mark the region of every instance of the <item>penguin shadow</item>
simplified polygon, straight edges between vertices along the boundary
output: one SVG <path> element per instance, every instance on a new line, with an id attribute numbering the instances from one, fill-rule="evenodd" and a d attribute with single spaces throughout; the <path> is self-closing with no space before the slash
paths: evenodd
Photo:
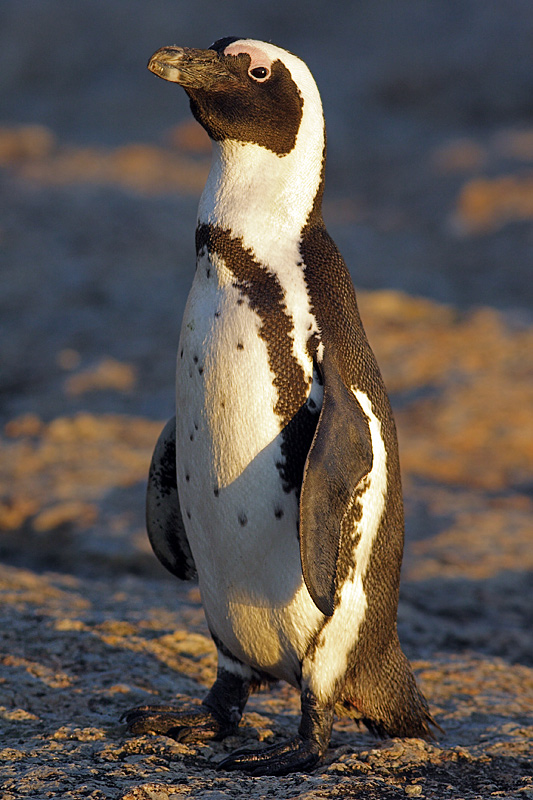
<path id="1" fill-rule="evenodd" d="M 416 581 L 405 578 L 401 584 L 398 626 L 401 640 L 410 659 L 423 659 L 444 653 L 456 656 L 475 654 L 501 659 L 510 664 L 533 666 L 533 640 L 530 634 L 528 619 L 533 605 L 533 570 L 501 570 L 493 575 L 480 579 L 457 577 L 433 577 Z"/>
<path id="2" fill-rule="evenodd" d="M 400 588 L 400 625 L 404 640 L 426 657 L 432 648 L 459 653 L 470 650 L 505 659 L 512 663 L 533 664 L 533 640 L 530 635 L 530 615 L 533 604 L 533 574 L 531 556 L 530 498 L 523 487 L 505 487 L 495 490 L 441 484 L 409 475 L 405 487 L 406 528 L 405 549 Z"/>
<path id="3" fill-rule="evenodd" d="M 28 569 L 38 574 L 49 571 L 72 574 L 77 576 L 100 578 L 128 574 L 168 580 L 174 580 L 155 558 L 150 547 L 143 524 L 146 484 L 144 480 L 127 487 L 114 487 L 96 502 L 89 504 L 84 502 L 56 503 L 52 506 L 40 508 L 33 516 L 27 518 L 20 527 L 2 532 L 0 540 L 0 561 L 11 566 Z"/>

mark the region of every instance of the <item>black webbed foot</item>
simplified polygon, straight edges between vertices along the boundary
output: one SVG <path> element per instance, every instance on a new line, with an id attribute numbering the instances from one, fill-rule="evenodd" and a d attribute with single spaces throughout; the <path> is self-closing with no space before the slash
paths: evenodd
<path id="1" fill-rule="evenodd" d="M 222 738 L 234 732 L 237 726 L 229 721 L 218 719 L 213 713 L 203 706 L 189 711 L 170 706 L 141 706 L 127 711 L 122 717 L 122 721 L 126 722 L 131 733 L 138 735 L 149 733 L 154 733 L 166 735 L 180 742 L 206 741 L 212 739 Z"/>
<path id="2" fill-rule="evenodd" d="M 126 723 L 133 734 L 157 733 L 166 735 L 181 742 L 203 741 L 223 738 L 235 732 L 239 724 L 250 690 L 250 682 L 219 668 L 216 681 L 201 705 L 191 709 L 183 709 L 173 706 L 139 706 L 124 713 L 121 719 Z"/>
<path id="3" fill-rule="evenodd" d="M 269 775 L 281 776 L 297 771 L 307 771 L 317 765 L 326 752 L 330 741 L 333 718 L 333 708 L 329 706 L 320 706 L 316 698 L 310 690 L 305 690 L 301 697 L 302 718 L 297 736 L 284 743 L 261 750 L 241 750 L 231 754 L 217 765 L 217 769 L 234 770 L 242 770 L 254 776 Z"/>
<path id="4" fill-rule="evenodd" d="M 307 771 L 314 767 L 319 761 L 322 756 L 318 742 L 303 738 L 298 735 L 292 739 L 279 745 L 260 750 L 240 750 L 233 753 L 218 763 L 217 769 L 224 770 L 242 770 L 254 776 L 270 775 L 275 776 L 283 776 L 296 771 Z"/>

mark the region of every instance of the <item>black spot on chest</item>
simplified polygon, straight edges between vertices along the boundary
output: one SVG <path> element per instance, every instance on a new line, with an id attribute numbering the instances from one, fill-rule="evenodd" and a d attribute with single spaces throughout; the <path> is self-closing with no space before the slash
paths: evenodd
<path id="1" fill-rule="evenodd" d="M 291 315 L 287 310 L 283 288 L 277 276 L 256 261 L 252 253 L 244 247 L 240 238 L 233 237 L 229 231 L 202 223 L 197 229 L 196 238 L 197 253 L 205 248 L 222 259 L 234 277 L 234 286 L 242 293 L 239 302 L 247 302 L 249 307 L 257 314 L 261 322 L 258 334 L 266 344 L 269 365 L 278 397 L 274 410 L 281 423 L 281 458 L 276 464 L 285 492 L 300 491 L 305 463 L 318 420 L 318 414 L 310 409 L 307 403 L 311 382 L 293 353 L 293 341 L 294 323 Z M 237 348 L 242 347 L 242 343 L 237 343 Z"/>
<path id="2" fill-rule="evenodd" d="M 305 402 L 310 385 L 302 367 L 292 353 L 294 322 L 286 307 L 284 291 L 276 275 L 255 260 L 252 253 L 244 247 L 240 238 L 232 237 L 229 231 L 202 223 L 196 231 L 196 246 L 198 251 L 205 247 L 212 253 L 224 259 L 226 267 L 234 277 L 234 285 L 241 294 L 241 298 L 260 318 L 259 336 L 266 344 L 270 370 L 273 374 L 273 383 L 279 395 L 274 409 L 284 427 L 288 425 Z M 236 345 L 239 351 L 245 346 L 239 340 Z"/>

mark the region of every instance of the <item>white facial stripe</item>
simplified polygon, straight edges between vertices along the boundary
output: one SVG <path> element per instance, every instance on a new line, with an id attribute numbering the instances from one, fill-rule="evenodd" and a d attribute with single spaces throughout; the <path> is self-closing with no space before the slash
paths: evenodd
<path id="1" fill-rule="evenodd" d="M 270 43 L 249 39 L 243 39 L 232 43 L 224 52 L 227 55 L 230 48 L 236 48 L 234 54 L 241 52 L 248 52 L 255 51 L 270 59 L 271 65 L 275 60 L 280 60 L 290 72 L 292 77 L 299 89 L 304 100 L 310 99 L 313 94 L 319 95 L 312 75 L 306 64 L 296 56 L 281 48 Z M 320 97 L 317 98 L 321 109 Z"/>
<path id="2" fill-rule="evenodd" d="M 337 682 L 345 675 L 348 665 L 348 656 L 356 645 L 360 627 L 367 611 L 367 599 L 363 586 L 363 580 L 368 568 L 372 548 L 384 510 L 387 490 L 387 454 L 381 432 L 381 423 L 372 410 L 372 403 L 363 391 L 351 389 L 368 419 L 372 442 L 373 458 L 373 468 L 364 480 L 368 487 L 360 498 L 362 509 L 361 521 L 357 523 L 354 532 L 361 534 L 352 561 L 356 566 L 353 576 L 349 576 L 341 589 L 340 602 L 331 620 L 327 622 L 320 636 L 314 658 L 304 666 L 303 679 L 316 695 L 325 702 L 331 696 Z"/>
<path id="3" fill-rule="evenodd" d="M 249 72 L 257 67 L 265 67 L 270 72 L 272 63 L 272 59 L 262 48 L 251 42 L 241 40 L 238 42 L 234 42 L 227 47 L 224 51 L 224 55 L 231 55 L 236 56 L 243 53 L 250 55 L 251 60 Z"/>

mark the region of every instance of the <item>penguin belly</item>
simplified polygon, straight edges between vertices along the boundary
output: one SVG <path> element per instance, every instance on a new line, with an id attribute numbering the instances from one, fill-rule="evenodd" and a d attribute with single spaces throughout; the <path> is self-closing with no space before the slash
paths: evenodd
<path id="1" fill-rule="evenodd" d="M 311 598 L 303 580 L 298 537 L 298 501 L 295 492 L 285 492 L 278 467 L 283 463 L 281 422 L 274 410 L 277 397 L 265 342 L 259 335 L 261 321 L 219 263 L 217 271 L 200 260 L 184 314 L 177 363 L 177 482 L 184 523 L 198 573 L 202 601 L 210 630 L 238 660 L 277 678 L 299 686 L 302 658 L 324 618 Z M 312 383 L 312 360 L 306 366 L 310 390 Z"/>

